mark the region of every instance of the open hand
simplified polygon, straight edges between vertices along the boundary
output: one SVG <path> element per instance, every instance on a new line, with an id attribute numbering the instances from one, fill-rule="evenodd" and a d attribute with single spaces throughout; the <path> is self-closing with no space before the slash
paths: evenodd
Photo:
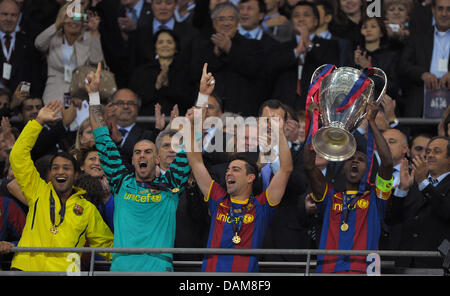
<path id="1" fill-rule="evenodd" d="M 62 115 L 59 114 L 64 108 L 63 104 L 58 100 L 57 100 L 50 102 L 41 108 L 36 118 L 36 121 L 42 125 L 62 119 Z"/>

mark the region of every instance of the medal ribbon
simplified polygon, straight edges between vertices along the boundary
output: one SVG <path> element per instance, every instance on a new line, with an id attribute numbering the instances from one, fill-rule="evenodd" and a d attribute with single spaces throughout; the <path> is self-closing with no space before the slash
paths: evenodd
<path id="1" fill-rule="evenodd" d="M 249 213 L 249 205 L 252 204 L 254 205 L 254 196 L 252 195 L 249 199 L 247 203 L 243 206 L 239 208 L 233 208 L 233 203 L 230 197 L 230 210 L 229 214 L 231 218 L 233 231 L 236 235 L 239 233 L 242 227 L 243 222 L 245 214 Z"/>
<path id="2" fill-rule="evenodd" d="M 361 195 L 365 192 L 366 183 L 367 183 L 371 186 L 374 185 L 370 183 L 370 179 L 373 165 L 374 153 L 375 149 L 374 144 L 374 139 L 373 132 L 369 124 L 368 129 L 368 136 L 366 150 L 367 159 L 367 163 L 366 170 L 362 179 L 361 180 L 359 187 L 358 194 Z"/>
<path id="3" fill-rule="evenodd" d="M 164 191 L 171 191 L 166 183 L 157 183 L 153 181 L 151 182 L 138 182 L 138 181 L 136 182 L 138 186 L 150 189 Z"/>
<path id="4" fill-rule="evenodd" d="M 313 118 L 311 119 L 309 115 L 308 110 L 312 101 L 313 101 L 317 104 L 320 104 L 320 98 L 321 84 L 322 80 L 326 77 L 336 68 L 335 65 L 327 64 L 318 76 L 314 80 L 310 85 L 308 91 L 306 104 L 305 125 L 305 131 L 308 131 L 305 141 L 306 145 L 310 143 L 313 135 L 315 134 L 318 129 L 319 119 L 319 110 L 314 110 Z M 312 121 L 312 128 L 310 127 Z M 313 149 L 312 145 L 310 149 Z"/>
<path id="5" fill-rule="evenodd" d="M 335 110 L 338 111 L 342 111 L 348 108 L 353 105 L 353 104 L 360 96 L 366 89 L 370 84 L 370 80 L 368 77 L 373 75 L 374 72 L 372 67 L 368 67 L 363 70 L 360 76 L 353 86 L 351 90 L 346 97 L 339 107 Z"/>
<path id="6" fill-rule="evenodd" d="M 52 192 L 50 192 L 50 215 L 52 224 L 54 227 L 58 227 L 64 221 L 65 213 L 66 208 L 61 205 L 61 209 L 59 213 L 60 215 L 60 221 L 58 225 L 55 225 L 55 201 L 53 197 Z"/>

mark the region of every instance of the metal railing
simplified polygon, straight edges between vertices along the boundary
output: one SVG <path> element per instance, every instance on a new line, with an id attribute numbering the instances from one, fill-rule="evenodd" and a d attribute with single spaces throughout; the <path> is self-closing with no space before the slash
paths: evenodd
<path id="1" fill-rule="evenodd" d="M 31 252 L 76 253 L 90 253 L 90 258 L 89 271 L 81 272 L 80 275 L 94 276 L 94 275 L 161 275 L 170 276 L 215 275 L 213 274 L 228 275 L 269 275 L 288 276 L 293 275 L 297 276 L 302 275 L 309 276 L 322 274 L 316 274 L 311 272 L 311 266 L 315 266 L 316 263 L 312 256 L 319 255 L 326 255 L 365 256 L 376 253 L 381 257 L 415 257 L 442 258 L 438 251 L 400 251 L 378 250 L 329 250 L 307 249 L 230 249 L 208 248 L 92 248 L 88 247 L 74 248 L 40 247 L 13 247 L 10 252 Z M 305 269 L 303 273 L 299 272 L 279 272 L 239 273 L 206 273 L 196 272 L 150 273 L 95 271 L 95 255 L 99 253 L 111 253 L 148 254 L 166 253 L 177 254 L 203 254 L 240 255 L 301 255 L 306 256 L 306 262 L 268 262 L 260 261 L 260 267 L 277 267 L 281 269 L 285 268 L 289 269 L 300 267 Z M 0 271 L 0 275 L 69 275 L 65 272 L 34 272 L 12 271 Z M 405 274 L 436 275 L 444 275 L 443 269 L 418 269 L 417 272 L 413 270 L 403 270 Z M 182 264 L 189 265 L 200 265 L 199 261 L 195 262 L 183 261 Z M 389 261 L 381 261 L 382 264 L 389 265 Z"/>
<path id="2" fill-rule="evenodd" d="M 399 122 L 399 124 L 412 125 L 437 125 L 442 120 L 438 118 L 436 119 L 417 118 L 413 117 L 404 117 L 402 118 L 398 118 Z M 136 120 L 139 123 L 154 123 L 155 121 L 155 117 L 153 116 L 138 116 Z M 166 118 L 166 122 L 169 122 L 170 118 Z"/>

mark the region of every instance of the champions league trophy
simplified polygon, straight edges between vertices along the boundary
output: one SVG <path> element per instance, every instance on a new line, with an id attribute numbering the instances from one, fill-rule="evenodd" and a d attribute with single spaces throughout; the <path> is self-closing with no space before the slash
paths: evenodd
<path id="1" fill-rule="evenodd" d="M 336 68 L 332 65 L 321 65 L 313 74 L 311 81 L 313 83 L 326 66 L 333 66 L 329 73 L 320 81 L 319 108 L 320 116 L 322 127 L 314 133 L 311 140 L 313 148 L 318 155 L 330 161 L 343 161 L 351 157 L 356 151 L 356 142 L 354 136 L 350 133 L 357 128 L 366 115 L 366 107 L 369 102 L 374 100 L 375 81 L 368 77 L 382 77 L 384 84 L 383 88 L 376 102 L 379 103 L 385 93 L 387 82 L 386 74 L 380 68 L 368 68 L 361 70 L 349 67 L 342 67 Z"/>

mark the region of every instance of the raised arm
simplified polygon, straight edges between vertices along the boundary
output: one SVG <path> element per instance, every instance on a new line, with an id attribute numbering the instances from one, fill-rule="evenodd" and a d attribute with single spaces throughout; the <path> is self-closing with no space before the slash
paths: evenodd
<path id="1" fill-rule="evenodd" d="M 110 185 L 111 191 L 115 193 L 119 189 L 120 181 L 124 175 L 128 173 L 128 171 L 123 163 L 120 153 L 115 143 L 111 138 L 103 113 L 103 107 L 100 103 L 100 99 L 98 91 L 99 87 L 101 70 L 101 63 L 98 63 L 96 72 L 90 72 L 86 78 L 86 89 L 89 95 L 90 124 L 93 131 L 96 148 L 98 149 L 102 167 Z"/>
<path id="2" fill-rule="evenodd" d="M 280 168 L 271 180 L 269 185 L 266 190 L 269 202 L 272 205 L 277 205 L 281 200 L 285 192 L 286 187 L 291 173 L 293 169 L 292 157 L 291 154 L 287 139 L 283 131 L 284 124 L 282 119 L 279 119 L 278 128 L 278 139 L 280 166 Z"/>
<path id="3" fill-rule="evenodd" d="M 61 119 L 61 118 L 58 114 L 63 107 L 58 100 L 47 104 L 40 110 L 35 120 L 29 121 L 19 136 L 12 149 L 10 155 L 10 162 L 12 171 L 16 180 L 19 185 L 21 190 L 26 198 L 28 205 L 36 197 L 34 193 L 39 192 L 38 187 L 47 184 L 40 176 L 31 157 L 31 152 L 42 129 L 44 124 Z"/>
<path id="4" fill-rule="evenodd" d="M 186 147 L 186 152 L 193 174 L 200 189 L 205 196 L 208 195 L 212 180 L 210 175 L 204 164 L 202 157 L 201 148 L 196 140 L 195 133 L 195 126 L 194 121 L 203 119 L 196 117 L 195 119 L 195 114 L 200 115 L 199 108 L 195 113 L 195 108 L 191 108 L 188 112 L 187 116 L 190 120 L 190 129 L 182 129 L 186 132 L 183 135 Z M 200 84 L 199 95 L 208 96 L 211 94 L 214 88 L 214 78 L 212 74 L 207 72 L 207 64 L 205 63 L 203 67 L 202 78 L 201 76 Z M 205 116 L 205 109 L 203 106 L 201 114 L 202 118 Z M 201 129 L 199 132 L 201 134 Z"/>
<path id="5" fill-rule="evenodd" d="M 375 121 L 375 119 L 379 109 L 378 105 L 374 102 L 370 102 L 367 106 L 367 113 L 366 118 L 370 127 L 372 131 L 376 148 L 379 156 L 381 160 L 380 166 L 378 170 L 378 174 L 382 179 L 387 180 L 391 180 L 393 171 L 393 165 L 392 156 L 387 143 L 385 139 L 377 127 Z"/>
<path id="6" fill-rule="evenodd" d="M 96 129 L 103 126 L 107 126 L 103 113 L 103 107 L 100 102 L 99 91 L 100 78 L 102 67 L 101 63 L 98 63 L 96 72 L 91 72 L 87 75 L 86 80 L 86 90 L 88 93 L 89 99 L 90 122 L 92 130 Z"/>

